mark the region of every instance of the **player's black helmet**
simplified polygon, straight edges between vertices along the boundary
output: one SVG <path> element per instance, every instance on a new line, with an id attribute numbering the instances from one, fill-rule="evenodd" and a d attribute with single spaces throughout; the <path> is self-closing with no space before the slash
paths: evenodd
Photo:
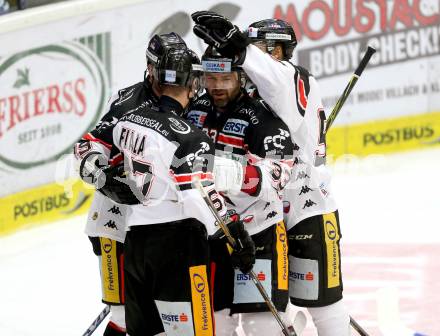
<path id="1" fill-rule="evenodd" d="M 241 67 L 233 64 L 233 60 L 234 59 L 222 56 L 213 46 L 208 46 L 202 56 L 202 66 L 204 72 L 212 72 L 223 73 L 236 71 L 240 71 Z"/>
<path id="2" fill-rule="evenodd" d="M 146 50 L 146 54 L 147 62 L 155 65 L 159 62 L 161 57 L 164 55 L 166 50 L 171 48 L 178 49 L 186 49 L 187 47 L 185 41 L 175 32 L 165 34 L 157 35 L 157 34 L 152 37 L 149 42 Z"/>
<path id="3" fill-rule="evenodd" d="M 263 41 L 267 43 L 267 50 L 271 53 L 275 47 L 275 43 L 281 43 L 284 50 L 284 60 L 288 60 L 292 57 L 293 51 L 297 44 L 296 36 L 293 27 L 285 21 L 277 19 L 267 19 L 252 23 L 248 28 L 247 33 L 250 43 L 255 43 L 259 41 Z"/>
<path id="4" fill-rule="evenodd" d="M 159 83 L 164 85 L 181 86 L 192 86 L 195 78 L 199 77 L 202 71 L 202 68 L 199 60 L 196 54 L 191 50 L 186 48 L 184 49 L 169 48 L 161 58 L 156 68 Z"/>

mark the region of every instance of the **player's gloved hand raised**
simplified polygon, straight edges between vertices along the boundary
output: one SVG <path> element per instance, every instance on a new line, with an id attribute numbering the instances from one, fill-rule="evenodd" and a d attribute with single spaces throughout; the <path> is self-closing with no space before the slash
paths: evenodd
<path id="1" fill-rule="evenodd" d="M 249 43 L 246 34 L 242 32 L 237 26 L 232 24 L 227 18 L 212 11 L 199 11 L 192 14 L 191 17 L 196 24 L 193 29 L 194 33 L 206 43 L 209 45 L 214 46 L 222 56 L 233 58 L 235 57 L 240 58 Z"/>
<path id="2" fill-rule="evenodd" d="M 80 176 L 86 183 L 93 184 L 97 190 L 114 201 L 118 203 L 131 205 L 141 203 L 133 193 L 130 187 L 128 178 L 125 177 L 123 162 L 114 166 L 108 165 L 108 160 L 103 154 L 93 154 L 92 155 L 85 157 L 81 163 L 80 170 Z"/>
<path id="3" fill-rule="evenodd" d="M 255 262 L 255 255 L 256 251 L 254 242 L 245 228 L 242 220 L 238 220 L 238 216 L 234 221 L 230 222 L 227 226 L 232 236 L 236 241 L 236 245 L 231 255 L 231 260 L 232 264 L 235 268 L 239 268 L 241 272 L 246 273 L 251 271 Z"/>

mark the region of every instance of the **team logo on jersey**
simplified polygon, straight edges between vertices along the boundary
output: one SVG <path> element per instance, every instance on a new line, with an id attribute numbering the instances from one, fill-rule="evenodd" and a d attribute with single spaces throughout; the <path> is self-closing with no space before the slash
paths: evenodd
<path id="1" fill-rule="evenodd" d="M 280 128 L 279 129 L 280 134 L 265 137 L 263 141 L 265 150 L 267 151 L 272 150 L 280 149 L 280 150 L 285 148 L 285 146 L 284 141 L 288 138 L 290 137 L 290 133 L 287 131 Z"/>
<path id="2" fill-rule="evenodd" d="M 170 117 L 168 119 L 170 122 L 170 128 L 177 133 L 182 134 L 186 134 L 190 133 L 190 126 L 183 121 Z"/>
<path id="3" fill-rule="evenodd" d="M 244 136 L 244 133 L 246 128 L 249 124 L 248 122 L 240 119 L 235 119 L 231 118 L 226 121 L 226 122 L 223 128 L 223 132 L 229 133 L 241 136 Z"/>
<path id="4" fill-rule="evenodd" d="M 199 128 L 202 128 L 204 124 L 208 113 L 206 112 L 195 110 L 191 111 L 187 114 L 187 120 L 188 120 L 194 125 Z"/>
<path id="5" fill-rule="evenodd" d="M 189 167 L 193 167 L 193 166 L 196 162 L 203 165 L 205 159 L 202 155 L 210 150 L 210 145 L 206 142 L 201 142 L 200 145 L 201 147 L 196 152 L 188 154 L 185 158 L 187 163 Z"/>

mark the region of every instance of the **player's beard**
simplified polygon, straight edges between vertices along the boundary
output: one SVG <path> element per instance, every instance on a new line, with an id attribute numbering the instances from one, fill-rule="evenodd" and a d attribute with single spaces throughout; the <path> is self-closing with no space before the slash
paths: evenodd
<path id="1" fill-rule="evenodd" d="M 222 89 L 213 89 L 211 93 L 212 99 L 213 97 L 214 105 L 217 107 L 224 107 L 228 104 L 230 100 L 230 96 L 228 90 Z"/>

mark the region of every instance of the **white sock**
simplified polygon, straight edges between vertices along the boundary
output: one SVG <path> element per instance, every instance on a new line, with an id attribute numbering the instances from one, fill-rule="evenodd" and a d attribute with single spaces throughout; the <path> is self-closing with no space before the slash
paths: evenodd
<path id="1" fill-rule="evenodd" d="M 350 335 L 350 320 L 348 312 L 342 300 L 335 303 L 324 307 L 308 308 L 308 310 L 311 315 L 313 319 L 314 325 L 316 326 L 319 336 L 346 336 Z"/>

